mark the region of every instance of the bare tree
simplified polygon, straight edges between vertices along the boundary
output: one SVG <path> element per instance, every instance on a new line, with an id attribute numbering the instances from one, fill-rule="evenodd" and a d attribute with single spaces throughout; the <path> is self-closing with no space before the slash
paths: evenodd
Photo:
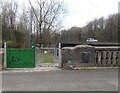
<path id="1" fill-rule="evenodd" d="M 2 10 L 2 14 L 3 18 L 2 16 L 3 21 L 1 21 L 5 24 L 9 26 L 7 27 L 14 28 L 15 27 L 16 15 L 18 7 L 18 4 L 15 2 L 2 2 L 1 5 Z"/>
<path id="2" fill-rule="evenodd" d="M 2 17 L 0 13 L 0 43 L 2 41 Z M 0 45 L 0 47 L 2 47 L 1 44 Z"/>
<path id="3" fill-rule="evenodd" d="M 10 34 L 11 34 L 10 30 L 15 28 L 16 26 L 16 16 L 18 5 L 16 2 L 12 2 L 6 1 L 8 2 L 3 2 L 1 1 L 0 5 L 1 9 L 2 21 L 2 28 L 3 26 L 2 34 L 3 40 L 10 40 L 11 38 Z"/>
<path id="4" fill-rule="evenodd" d="M 64 4 L 63 2 L 50 0 L 51 1 L 40 0 L 36 2 L 36 6 L 40 8 L 36 8 L 35 5 L 34 7 L 30 0 L 29 1 L 29 3 L 31 7 L 35 17 L 37 21 L 37 26 L 38 30 L 36 31 L 37 35 L 39 35 L 38 43 L 44 43 L 42 42 L 46 43 L 46 41 L 49 41 L 44 38 L 47 37 L 51 36 L 51 34 L 55 32 L 58 24 L 60 23 L 62 17 L 65 12 Z"/>

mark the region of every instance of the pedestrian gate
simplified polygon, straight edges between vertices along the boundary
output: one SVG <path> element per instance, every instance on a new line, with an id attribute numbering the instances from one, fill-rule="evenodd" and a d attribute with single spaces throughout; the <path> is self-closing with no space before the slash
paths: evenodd
<path id="1" fill-rule="evenodd" d="M 58 66 L 59 56 L 59 49 L 57 48 L 39 48 L 37 49 L 36 50 L 36 66 Z"/>
<path id="2" fill-rule="evenodd" d="M 7 64 L 7 68 L 34 68 L 35 66 L 35 48 L 31 48 L 33 49 L 6 49 L 6 53 L 7 59 L 6 58 Z"/>

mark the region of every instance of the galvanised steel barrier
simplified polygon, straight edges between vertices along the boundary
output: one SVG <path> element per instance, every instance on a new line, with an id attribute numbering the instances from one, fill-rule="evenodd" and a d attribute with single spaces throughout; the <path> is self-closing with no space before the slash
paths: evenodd
<path id="1" fill-rule="evenodd" d="M 46 65 L 51 66 L 57 66 L 59 59 L 59 48 L 36 48 L 36 65 L 39 66 L 45 65 L 48 66 Z"/>

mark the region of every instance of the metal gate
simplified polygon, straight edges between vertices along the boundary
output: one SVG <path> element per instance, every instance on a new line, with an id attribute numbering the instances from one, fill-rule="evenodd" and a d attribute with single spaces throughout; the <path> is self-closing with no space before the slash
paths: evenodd
<path id="1" fill-rule="evenodd" d="M 6 63 L 7 67 L 8 68 L 34 68 L 35 66 L 35 48 L 29 49 L 8 49 L 7 47 L 6 52 L 6 56 L 7 60 L 6 58 L 7 65 Z"/>
<path id="2" fill-rule="evenodd" d="M 36 51 L 36 66 L 58 66 L 59 56 L 59 49 L 57 48 L 37 48 Z"/>

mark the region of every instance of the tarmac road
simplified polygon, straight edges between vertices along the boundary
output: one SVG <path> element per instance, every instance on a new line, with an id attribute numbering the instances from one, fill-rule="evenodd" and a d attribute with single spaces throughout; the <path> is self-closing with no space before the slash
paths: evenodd
<path id="1" fill-rule="evenodd" d="M 118 89 L 118 70 L 61 70 L 59 71 L 54 71 L 36 72 L 13 72 L 3 73 L 2 76 L 2 87 L 3 91 L 117 91 Z"/>

